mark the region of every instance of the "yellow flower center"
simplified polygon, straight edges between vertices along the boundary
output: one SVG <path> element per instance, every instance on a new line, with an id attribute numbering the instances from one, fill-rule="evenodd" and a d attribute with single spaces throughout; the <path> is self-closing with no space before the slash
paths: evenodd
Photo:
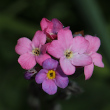
<path id="1" fill-rule="evenodd" d="M 69 50 L 68 49 L 65 53 L 66 58 L 70 59 L 71 58 L 73 57 L 73 52 Z"/>
<path id="2" fill-rule="evenodd" d="M 40 52 L 40 49 L 38 48 L 36 48 L 32 50 L 32 53 L 35 55 L 39 56 Z"/>
<path id="3" fill-rule="evenodd" d="M 54 79 L 56 75 L 55 71 L 53 70 L 49 70 L 47 74 L 47 77 L 50 79 Z"/>

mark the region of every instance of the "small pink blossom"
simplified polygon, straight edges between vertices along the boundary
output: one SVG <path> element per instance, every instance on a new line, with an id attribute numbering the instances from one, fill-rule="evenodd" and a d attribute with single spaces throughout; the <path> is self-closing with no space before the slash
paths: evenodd
<path id="1" fill-rule="evenodd" d="M 99 67 L 104 67 L 104 65 L 102 61 L 102 57 L 101 54 L 97 53 L 97 52 L 99 48 L 101 43 L 100 44 L 100 39 L 98 37 L 90 36 L 92 35 L 87 35 L 86 34 L 85 39 L 89 41 L 89 46 L 87 50 L 86 51 L 86 55 L 87 53 L 90 57 L 91 55 L 92 61 L 92 63 L 91 64 L 84 67 L 85 80 L 89 79 L 92 75 L 94 69 L 94 65 L 95 65 Z"/>
<path id="2" fill-rule="evenodd" d="M 28 70 L 34 67 L 36 64 L 37 63 L 41 65 L 42 65 L 42 62 L 48 58 L 49 58 L 51 57 L 47 54 L 46 53 L 45 48 L 44 50 L 45 46 L 46 45 L 44 45 L 46 41 L 46 35 L 41 31 L 37 31 L 34 36 L 32 40 L 32 41 L 29 39 L 25 37 L 23 37 L 19 39 L 18 40 L 17 45 L 15 47 L 16 54 L 17 52 L 20 56 L 18 59 L 19 64 L 20 64 L 23 69 L 27 69 Z"/>
<path id="3" fill-rule="evenodd" d="M 74 73 L 75 71 L 75 66 L 84 66 L 88 65 L 92 63 L 91 58 L 91 57 L 83 53 L 87 52 L 86 51 L 89 45 L 89 43 L 85 38 L 81 36 L 76 36 L 78 37 L 73 38 L 71 31 L 68 29 L 61 29 L 58 33 L 58 40 L 53 40 L 50 45 L 49 45 L 47 50 L 49 54 L 55 57 L 56 58 L 60 59 L 60 64 L 63 71 L 66 75 L 70 75 Z"/>
<path id="4" fill-rule="evenodd" d="M 40 23 L 41 27 L 42 30 L 46 33 L 47 37 L 51 38 L 49 39 L 53 39 L 57 38 L 57 34 L 60 29 L 63 29 L 63 25 L 58 19 L 54 18 L 50 21 L 48 19 L 44 18 L 43 18 Z M 65 27 L 68 28 L 70 27 Z"/>
<path id="5" fill-rule="evenodd" d="M 49 58 L 50 59 L 46 59 L 43 63 L 43 69 L 40 70 L 37 74 L 35 78 L 36 83 L 41 84 L 42 82 L 42 89 L 47 93 L 50 95 L 52 95 L 56 93 L 57 91 L 57 86 L 61 88 L 66 88 L 68 85 L 69 81 L 68 77 L 64 74 L 61 68 L 58 64 L 58 61 L 57 61 L 53 59 Z"/>

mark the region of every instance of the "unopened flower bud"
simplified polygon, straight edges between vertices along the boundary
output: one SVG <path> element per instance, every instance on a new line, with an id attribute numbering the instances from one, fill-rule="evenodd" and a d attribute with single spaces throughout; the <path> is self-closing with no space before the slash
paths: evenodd
<path id="1" fill-rule="evenodd" d="M 35 68 L 35 67 L 25 72 L 24 77 L 25 79 L 29 80 L 35 76 L 35 74 L 37 74 L 39 72 L 40 68 L 39 67 Z"/>

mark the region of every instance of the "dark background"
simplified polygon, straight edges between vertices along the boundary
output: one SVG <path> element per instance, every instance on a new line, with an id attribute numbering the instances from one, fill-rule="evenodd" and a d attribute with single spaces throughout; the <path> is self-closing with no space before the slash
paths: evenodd
<path id="1" fill-rule="evenodd" d="M 0 110 L 22 110 L 24 109 L 31 110 L 28 99 L 29 101 L 30 93 L 28 88 L 31 82 L 24 79 L 24 70 L 20 66 L 17 61 L 19 55 L 16 54 L 14 49 L 18 39 L 25 36 L 31 39 L 36 31 L 40 29 L 40 22 L 43 17 L 45 17 L 50 20 L 53 18 L 57 18 L 62 22 L 64 26 L 69 26 L 73 33 L 77 31 L 84 30 L 85 34 L 96 35 L 101 39 L 101 44 L 100 48 L 98 52 L 102 54 L 105 67 L 103 68 L 95 67 L 94 72 L 90 80 L 85 81 L 83 74 L 77 78 L 72 80 L 78 83 L 81 88 L 83 88 L 84 92 L 78 95 L 73 95 L 70 99 L 66 100 L 59 100 L 56 102 L 60 105 L 61 103 L 62 110 L 110 110 L 110 1 L 108 0 L 53 0 L 55 1 L 49 0 L 1 0 L 0 3 Z M 35 98 L 35 105 L 38 105 L 38 100 Z M 46 104 L 42 104 L 39 106 L 46 106 Z M 53 96 L 46 96 L 50 98 Z"/>

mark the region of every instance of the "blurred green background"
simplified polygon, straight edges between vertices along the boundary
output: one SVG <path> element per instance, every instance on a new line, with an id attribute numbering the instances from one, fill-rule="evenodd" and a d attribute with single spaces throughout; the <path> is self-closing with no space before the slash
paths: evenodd
<path id="1" fill-rule="evenodd" d="M 57 18 L 62 22 L 64 26 L 69 26 L 73 33 L 77 31 L 84 30 L 85 34 L 96 35 L 101 39 L 101 46 L 98 52 L 102 54 L 105 67 L 101 68 L 95 67 L 93 75 L 90 80 L 85 81 L 83 74 L 77 78 L 72 80 L 77 82 L 84 91 L 83 93 L 72 97 L 68 100 L 59 100 L 58 102 L 61 106 L 62 110 L 110 110 L 110 45 L 109 47 L 110 41 L 110 1 L 106 0 L 53 0 L 55 1 L 49 0 L 1 0 L 0 3 L 0 110 L 22 110 L 24 109 L 31 110 L 31 109 L 28 103 L 28 99 L 30 94 L 28 88 L 31 82 L 24 79 L 24 70 L 20 66 L 17 61 L 19 55 L 16 54 L 14 49 L 18 39 L 25 36 L 31 39 L 36 31 L 40 29 L 40 22 L 43 17 L 45 17 L 50 20 L 53 18 Z M 45 106 L 44 104 L 40 106 Z"/>

